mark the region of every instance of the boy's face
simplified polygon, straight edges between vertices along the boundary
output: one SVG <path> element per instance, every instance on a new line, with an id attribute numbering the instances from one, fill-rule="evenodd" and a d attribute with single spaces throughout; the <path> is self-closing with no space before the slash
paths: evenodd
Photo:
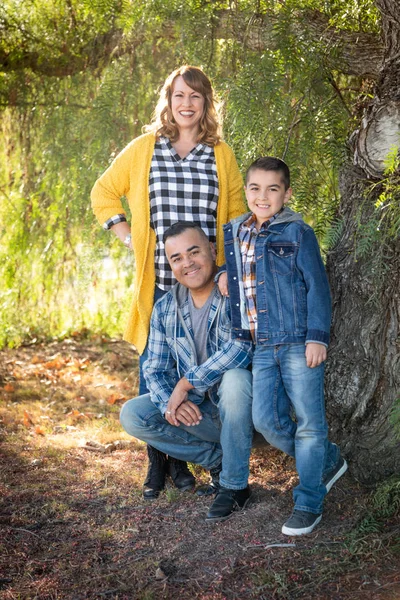
<path id="1" fill-rule="evenodd" d="M 260 169 L 254 169 L 249 172 L 247 182 L 245 188 L 245 193 L 249 208 L 255 215 L 257 220 L 257 228 L 261 227 L 262 224 L 280 211 L 284 204 L 288 202 L 292 194 L 291 188 L 285 189 L 282 173 L 274 171 L 267 171 Z"/>

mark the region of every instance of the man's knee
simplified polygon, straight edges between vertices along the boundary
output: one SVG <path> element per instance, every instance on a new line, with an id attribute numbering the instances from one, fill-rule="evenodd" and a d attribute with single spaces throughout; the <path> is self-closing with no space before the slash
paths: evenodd
<path id="1" fill-rule="evenodd" d="M 155 405 L 151 401 L 149 393 L 127 401 L 122 407 L 120 413 L 120 422 L 124 430 L 129 434 L 140 439 L 141 439 L 140 433 L 148 428 L 148 422 L 150 418 L 156 418 L 159 416 L 162 418 L 161 414 Z"/>

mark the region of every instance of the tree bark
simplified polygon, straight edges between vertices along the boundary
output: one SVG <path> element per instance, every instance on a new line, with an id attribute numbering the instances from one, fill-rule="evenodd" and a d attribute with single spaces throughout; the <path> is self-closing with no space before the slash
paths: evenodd
<path id="1" fill-rule="evenodd" d="M 392 239 L 384 249 L 385 262 L 382 268 L 374 272 L 374 255 L 383 249 L 371 244 L 371 253 L 358 259 L 355 254 L 358 223 L 361 215 L 361 224 L 369 224 L 374 212 L 374 203 L 380 192 L 379 185 L 367 195 L 368 178 L 375 182 L 382 176 L 385 156 L 390 148 L 381 133 L 389 115 L 394 140 L 399 144 L 400 120 L 399 74 L 400 46 L 400 23 L 397 0 L 376 0 L 382 16 L 382 33 L 385 51 L 380 67 L 374 98 L 367 110 L 359 129 L 352 136 L 353 164 L 344 166 L 340 180 L 341 199 L 340 215 L 345 225 L 340 240 L 329 254 L 327 264 L 333 299 L 333 320 L 332 337 L 326 374 L 327 410 L 332 429 L 332 438 L 338 441 L 345 456 L 349 458 L 353 474 L 363 482 L 371 484 L 400 471 L 400 453 L 390 416 L 395 402 L 400 395 L 400 239 Z"/>

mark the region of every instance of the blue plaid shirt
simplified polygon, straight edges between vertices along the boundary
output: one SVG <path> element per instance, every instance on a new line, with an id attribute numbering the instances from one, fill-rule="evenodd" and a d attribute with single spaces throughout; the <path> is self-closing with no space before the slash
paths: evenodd
<path id="1" fill-rule="evenodd" d="M 199 366 L 197 362 L 189 310 L 188 295 L 189 291 L 178 283 L 155 304 L 152 315 L 148 345 L 148 359 L 145 363 L 143 369 L 152 402 L 164 413 L 173 390 L 180 379 L 184 376 L 194 387 L 188 394 L 188 399 L 197 404 L 203 402 L 206 391 L 214 403 L 218 402 L 217 391 L 219 382 L 226 371 L 233 368 L 246 368 L 252 360 L 252 342 L 231 339 L 231 324 L 229 299 L 222 297 L 216 285 L 210 309 L 207 328 L 207 347 L 208 359 Z"/>

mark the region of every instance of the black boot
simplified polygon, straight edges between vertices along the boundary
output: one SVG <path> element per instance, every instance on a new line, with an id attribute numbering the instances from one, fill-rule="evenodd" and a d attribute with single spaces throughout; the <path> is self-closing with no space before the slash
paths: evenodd
<path id="1" fill-rule="evenodd" d="M 236 511 L 240 511 L 245 509 L 251 499 L 251 492 L 248 486 L 244 489 L 240 490 L 234 490 L 221 487 L 216 497 L 207 514 L 206 519 L 207 522 L 217 522 L 226 520 Z"/>
<path id="2" fill-rule="evenodd" d="M 147 500 L 152 500 L 157 498 L 165 486 L 167 463 L 167 459 L 166 455 L 150 445 L 147 446 L 149 464 L 146 479 L 143 486 L 143 497 Z"/>
<path id="3" fill-rule="evenodd" d="M 181 491 L 187 491 L 193 489 L 195 485 L 195 478 L 188 468 L 187 463 L 169 456 L 167 464 L 167 470 L 175 486 Z"/>
<path id="4" fill-rule="evenodd" d="M 196 490 L 196 494 L 201 497 L 204 496 L 210 496 L 216 494 L 219 490 L 220 486 L 219 485 L 219 478 L 222 468 L 221 464 L 220 466 L 214 468 L 210 470 L 211 480 L 209 484 L 200 487 Z"/>

